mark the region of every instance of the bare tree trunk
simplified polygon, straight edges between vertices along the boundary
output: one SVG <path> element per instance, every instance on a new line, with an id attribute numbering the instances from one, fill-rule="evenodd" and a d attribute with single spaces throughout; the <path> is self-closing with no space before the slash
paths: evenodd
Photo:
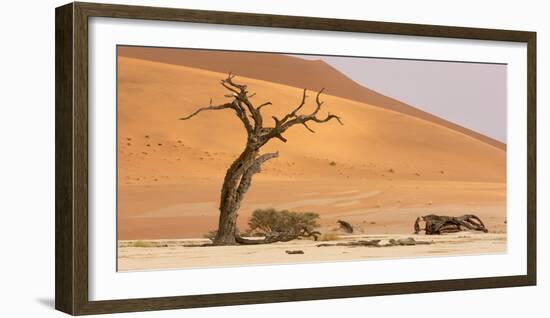
<path id="1" fill-rule="evenodd" d="M 244 195 L 239 194 L 238 190 L 244 173 L 249 167 L 253 165 L 256 156 L 258 152 L 247 147 L 243 152 L 232 164 L 227 171 L 222 187 L 220 201 L 220 212 L 218 230 L 214 242 L 217 245 L 232 245 L 237 244 L 236 238 L 237 227 L 236 222 L 240 205 Z"/>
<path id="2" fill-rule="evenodd" d="M 274 158 L 278 157 L 278 153 L 268 153 L 258 156 L 258 150 L 252 146 L 248 146 L 243 152 L 233 163 L 228 170 L 225 177 L 221 192 L 220 203 L 220 214 L 217 234 L 214 240 L 214 245 L 234 245 L 240 243 L 238 239 L 239 235 L 236 222 L 241 203 L 251 185 L 253 175 L 261 171 L 261 165 L 268 160 Z"/>

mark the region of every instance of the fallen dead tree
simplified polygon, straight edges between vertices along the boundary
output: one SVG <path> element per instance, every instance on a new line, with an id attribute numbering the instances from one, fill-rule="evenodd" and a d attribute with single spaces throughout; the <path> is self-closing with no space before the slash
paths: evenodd
<path id="1" fill-rule="evenodd" d="M 363 246 L 380 247 L 379 243 L 380 243 L 381 240 L 359 240 L 357 241 L 346 242 L 334 243 L 324 243 L 316 245 L 318 247 L 342 246 L 348 246 L 352 247 L 357 246 Z"/>
<path id="2" fill-rule="evenodd" d="M 394 240 L 396 239 L 390 239 L 388 243 L 383 246 L 405 246 L 424 245 L 428 245 L 433 243 L 434 242 L 424 241 L 417 241 L 413 238 L 409 237 L 409 238 Z"/>
<path id="3" fill-rule="evenodd" d="M 464 229 L 475 231 L 489 232 L 479 217 L 472 214 L 468 214 L 457 217 L 442 216 L 431 214 L 430 215 L 422 216 L 417 218 L 414 224 L 415 235 L 424 230 L 426 235 L 434 235 L 459 232 Z M 419 223 L 424 222 L 424 226 L 422 229 Z"/>
<path id="4" fill-rule="evenodd" d="M 264 233 L 265 236 L 260 238 L 245 238 L 241 236 L 237 233 L 235 237 L 237 243 L 242 244 L 246 244 L 250 245 L 257 244 L 265 244 L 279 242 L 286 242 L 297 239 L 303 238 L 307 238 L 312 237 L 316 242 L 321 233 L 317 231 L 313 231 L 307 228 L 303 228 L 299 231 L 279 232 L 274 232 Z"/>
<path id="5" fill-rule="evenodd" d="M 384 247 L 403 246 L 426 245 L 431 244 L 434 242 L 422 241 L 416 241 L 413 237 L 402 239 L 390 239 L 386 244 L 380 244 L 381 240 L 377 239 L 371 240 L 362 240 L 346 242 L 334 243 L 326 243 L 315 245 L 318 247 L 347 246 L 348 247 L 358 247 L 362 246 L 367 247 Z"/>
<path id="6" fill-rule="evenodd" d="M 292 255 L 297 254 L 304 254 L 304 251 L 302 250 L 286 250 L 285 253 L 288 254 Z"/>

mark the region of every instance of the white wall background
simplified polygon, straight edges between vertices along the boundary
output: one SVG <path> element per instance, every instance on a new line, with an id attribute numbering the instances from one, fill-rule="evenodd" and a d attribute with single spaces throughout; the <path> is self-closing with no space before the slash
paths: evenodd
<path id="1" fill-rule="evenodd" d="M 54 9 L 65 1 L 5 1 L 0 14 L 0 110 L 0 317 L 60 317 L 64 315 L 53 310 L 54 284 Z M 550 97 L 545 89 L 550 83 L 550 26 L 544 1 L 489 1 L 469 0 L 453 1 L 389 0 L 372 2 L 347 0 L 329 1 L 284 0 L 180 1 L 110 1 L 106 2 L 203 9 L 311 16 L 510 29 L 538 31 L 538 163 L 539 285 L 535 287 L 376 297 L 339 300 L 317 301 L 142 313 L 109 315 L 115 317 L 252 317 L 291 317 L 308 314 L 320 317 L 357 316 L 382 317 L 426 317 L 427 303 L 448 317 L 478 317 L 485 316 L 518 317 L 527 314 L 531 317 L 548 317 L 550 310 L 548 299 L 550 292 L 550 276 L 548 272 L 550 235 L 541 231 L 550 219 L 546 213 L 550 207 L 548 195 L 550 184 L 550 172 L 543 162 L 550 162 L 550 111 L 544 107 Z M 460 306 L 468 306 L 470 310 L 463 310 Z"/>

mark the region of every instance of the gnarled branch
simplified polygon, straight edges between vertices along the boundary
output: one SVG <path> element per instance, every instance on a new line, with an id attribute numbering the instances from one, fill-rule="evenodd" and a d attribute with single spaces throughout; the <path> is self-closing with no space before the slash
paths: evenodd
<path id="1" fill-rule="evenodd" d="M 306 101 L 307 95 L 307 89 L 304 89 L 303 92 L 301 103 L 290 113 L 284 116 L 282 120 L 280 120 L 281 123 L 285 123 L 286 122 L 290 119 L 296 117 L 297 112 L 304 106 Z"/>
<path id="2" fill-rule="evenodd" d="M 340 117 L 330 113 L 324 118 L 319 118 L 317 115 L 321 109 L 323 102 L 320 97 L 324 89 L 322 89 L 317 93 L 315 98 L 316 106 L 314 110 L 308 114 L 299 114 L 306 103 L 307 97 L 307 89 L 303 90 L 301 101 L 292 111 L 284 116 L 280 119 L 275 116 L 271 116 L 275 122 L 274 127 L 268 128 L 263 128 L 263 117 L 260 109 L 273 104 L 269 101 L 256 106 L 249 99 L 256 94 L 249 94 L 247 90 L 247 85 L 239 84 L 233 81 L 235 75 L 229 73 L 227 77 L 219 82 L 223 87 L 232 93 L 224 95 L 234 100 L 230 103 L 213 106 L 211 100 L 209 106 L 200 108 L 190 115 L 179 119 L 186 120 L 191 118 L 203 111 L 210 110 L 218 110 L 231 108 L 235 111 L 237 116 L 243 123 L 251 139 L 258 144 L 258 148 L 274 138 L 286 142 L 287 140 L 282 134 L 291 127 L 298 124 L 302 125 L 312 133 L 316 133 L 308 124 L 308 122 L 325 123 L 333 119 L 344 125 Z M 249 117 L 254 121 L 254 126 L 249 119 Z"/>
<path id="3" fill-rule="evenodd" d="M 235 108 L 234 107 L 232 103 L 221 104 L 223 105 L 214 106 L 211 104 L 212 100 L 210 102 L 210 106 L 202 107 L 196 110 L 196 111 L 189 115 L 184 117 L 179 118 L 179 120 L 187 120 L 195 116 L 201 112 L 203 111 L 212 110 L 219 110 L 231 108 Z"/>
<path id="4" fill-rule="evenodd" d="M 267 135 L 265 142 L 273 138 L 277 138 L 286 143 L 286 139 L 281 135 L 287 130 L 294 125 L 301 124 L 310 132 L 314 133 L 315 131 L 308 126 L 307 122 L 325 123 L 333 119 L 337 120 L 342 126 L 343 123 L 340 117 L 330 113 L 324 118 L 317 117 L 323 103 L 320 99 L 320 96 L 324 89 L 321 89 L 316 96 L 316 108 L 310 114 L 304 115 L 298 115 L 298 111 L 302 108 L 305 103 L 307 97 L 305 89 L 304 91 L 301 103 L 290 113 L 285 115 L 281 120 L 274 116 L 275 125 Z"/>

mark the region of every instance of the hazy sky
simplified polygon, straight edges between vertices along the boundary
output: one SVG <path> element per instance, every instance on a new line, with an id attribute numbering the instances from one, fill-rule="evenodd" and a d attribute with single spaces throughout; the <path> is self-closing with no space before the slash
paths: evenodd
<path id="1" fill-rule="evenodd" d="M 301 58 L 317 60 L 321 59 L 345 74 L 350 78 L 363 85 L 378 92 L 406 103 L 410 105 L 500 141 L 506 143 L 506 65 L 498 64 L 486 64 L 455 62 L 446 62 L 345 57 L 292 55 Z"/>

